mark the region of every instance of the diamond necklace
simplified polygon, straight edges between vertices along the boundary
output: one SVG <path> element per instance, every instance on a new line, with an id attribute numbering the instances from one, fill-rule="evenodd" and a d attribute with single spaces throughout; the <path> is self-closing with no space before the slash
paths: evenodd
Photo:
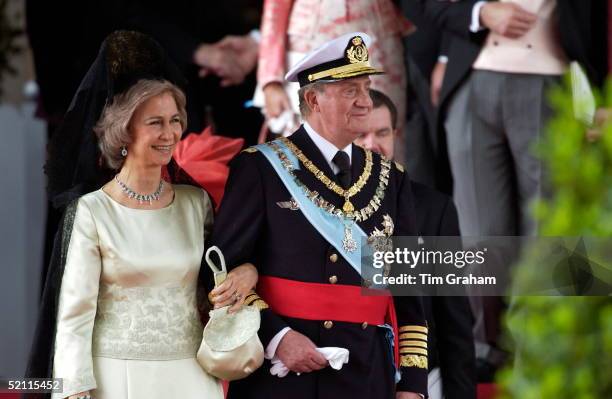
<path id="1" fill-rule="evenodd" d="M 161 193 L 162 193 L 164 184 L 164 180 L 162 178 L 157 189 L 154 193 L 150 194 L 140 194 L 134 191 L 125 184 L 124 182 L 120 181 L 117 174 L 114 178 L 118 184 L 125 195 L 132 199 L 132 198 L 138 200 L 141 205 L 144 202 L 149 202 L 150 206 L 154 200 L 159 201 Z"/>

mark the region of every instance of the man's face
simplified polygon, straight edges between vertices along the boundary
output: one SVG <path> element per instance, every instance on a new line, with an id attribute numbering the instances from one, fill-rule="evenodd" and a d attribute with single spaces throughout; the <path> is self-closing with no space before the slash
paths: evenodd
<path id="1" fill-rule="evenodd" d="M 396 131 L 392 125 L 391 113 L 386 106 L 382 105 L 372 110 L 368 122 L 367 121 L 365 132 L 362 129 L 362 134 L 353 142 L 362 147 L 381 154 L 389 159 L 393 159 L 394 149 L 394 139 Z"/>
<path id="2" fill-rule="evenodd" d="M 352 142 L 363 130 L 363 126 L 368 122 L 372 108 L 372 101 L 369 95 L 370 78 L 365 76 L 327 84 L 324 87 L 324 91 L 317 94 L 321 123 L 325 126 L 326 130 L 343 139 L 346 139 L 348 143 Z"/>

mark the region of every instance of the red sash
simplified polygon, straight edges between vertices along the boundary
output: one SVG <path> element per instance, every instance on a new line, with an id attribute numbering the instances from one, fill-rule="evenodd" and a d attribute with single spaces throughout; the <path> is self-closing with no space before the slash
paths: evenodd
<path id="1" fill-rule="evenodd" d="M 380 295 L 380 291 L 370 290 L 373 295 L 364 295 L 368 290 L 359 286 L 332 284 L 309 283 L 268 276 L 260 276 L 257 288 L 257 292 L 274 312 L 282 316 L 310 320 L 327 320 L 348 322 L 360 324 L 364 322 L 374 326 L 387 323 L 391 324 L 394 334 L 394 354 L 396 367 L 399 367 L 398 334 L 397 320 L 393 298 L 388 295 Z"/>

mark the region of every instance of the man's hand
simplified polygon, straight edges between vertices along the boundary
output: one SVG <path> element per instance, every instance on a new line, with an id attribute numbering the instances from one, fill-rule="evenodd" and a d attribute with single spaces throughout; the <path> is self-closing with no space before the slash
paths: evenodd
<path id="1" fill-rule="evenodd" d="M 446 66 L 446 62 L 437 62 L 433 70 L 432 69 L 430 88 L 430 94 L 432 103 L 435 107 L 439 105 L 439 97 L 445 73 Z"/>
<path id="2" fill-rule="evenodd" d="M 250 35 L 238 36 L 228 35 L 214 45 L 221 49 L 233 52 L 236 59 L 241 69 L 245 76 L 255 69 L 258 59 L 258 53 L 259 45 Z"/>
<path id="3" fill-rule="evenodd" d="M 488 2 L 480 9 L 480 20 L 482 25 L 488 28 L 492 31 L 502 36 L 514 39 L 519 38 L 525 34 L 530 30 L 537 19 L 537 15 L 527 11 L 516 4 L 512 3 Z"/>
<path id="4" fill-rule="evenodd" d="M 277 82 L 267 83 L 263 89 L 265 104 L 265 112 L 267 117 L 275 118 L 282 114 L 286 110 L 291 108 L 290 101 L 288 96 L 282 84 Z"/>
<path id="5" fill-rule="evenodd" d="M 276 355 L 289 370 L 298 373 L 310 372 L 322 369 L 328 365 L 327 360 L 317 351 L 313 342 L 305 336 L 293 330 L 289 330 L 285 335 L 280 342 L 276 350 Z"/>
<path id="6" fill-rule="evenodd" d="M 396 395 L 396 399 L 422 399 L 423 397 L 419 394 L 411 392 L 397 392 Z"/>
<path id="7" fill-rule="evenodd" d="M 220 85 L 224 86 L 228 86 L 232 84 L 238 84 L 243 81 L 245 74 L 243 73 L 233 52 L 221 49 L 217 46 L 208 44 L 201 44 L 196 50 L 193 57 L 194 63 L 200 67 L 199 76 L 204 77 L 210 74 L 218 75 L 222 80 Z"/>
<path id="8" fill-rule="evenodd" d="M 257 63 L 258 53 L 258 45 L 254 39 L 247 35 L 244 36 L 227 36 L 216 43 L 212 44 L 201 44 L 196 50 L 193 57 L 194 63 L 200 67 L 199 76 L 204 77 L 212 73 L 221 78 L 220 86 L 224 87 L 241 84 L 247 75 L 254 70 Z"/>

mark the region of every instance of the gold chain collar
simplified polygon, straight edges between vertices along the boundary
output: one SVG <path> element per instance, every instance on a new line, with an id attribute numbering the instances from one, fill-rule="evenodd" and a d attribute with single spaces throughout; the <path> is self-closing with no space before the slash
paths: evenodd
<path id="1" fill-rule="evenodd" d="M 358 222 L 366 221 L 377 212 L 385 197 L 385 192 L 389 181 L 391 166 L 390 161 L 381 156 L 381 168 L 379 178 L 379 182 L 374 195 L 366 206 L 361 209 L 350 212 L 346 212 L 337 208 L 326 200 L 317 192 L 311 190 L 302 183 L 294 174 L 295 167 L 275 141 L 267 143 L 278 156 L 284 169 L 291 175 L 295 182 L 303 191 L 308 199 L 318 207 L 335 216 L 342 218 L 353 219 Z"/>
<path id="2" fill-rule="evenodd" d="M 365 166 L 363 171 L 359 178 L 352 186 L 345 190 L 324 174 L 313 162 L 309 160 L 297 146 L 286 137 L 282 137 L 281 140 L 294 154 L 303 165 L 320 181 L 330 190 L 344 198 L 345 202 L 342 209 L 347 213 L 352 213 L 355 209 L 353 205 L 350 201 L 350 198 L 362 190 L 371 175 L 372 165 L 372 152 L 366 149 L 364 149 L 366 156 Z"/>

